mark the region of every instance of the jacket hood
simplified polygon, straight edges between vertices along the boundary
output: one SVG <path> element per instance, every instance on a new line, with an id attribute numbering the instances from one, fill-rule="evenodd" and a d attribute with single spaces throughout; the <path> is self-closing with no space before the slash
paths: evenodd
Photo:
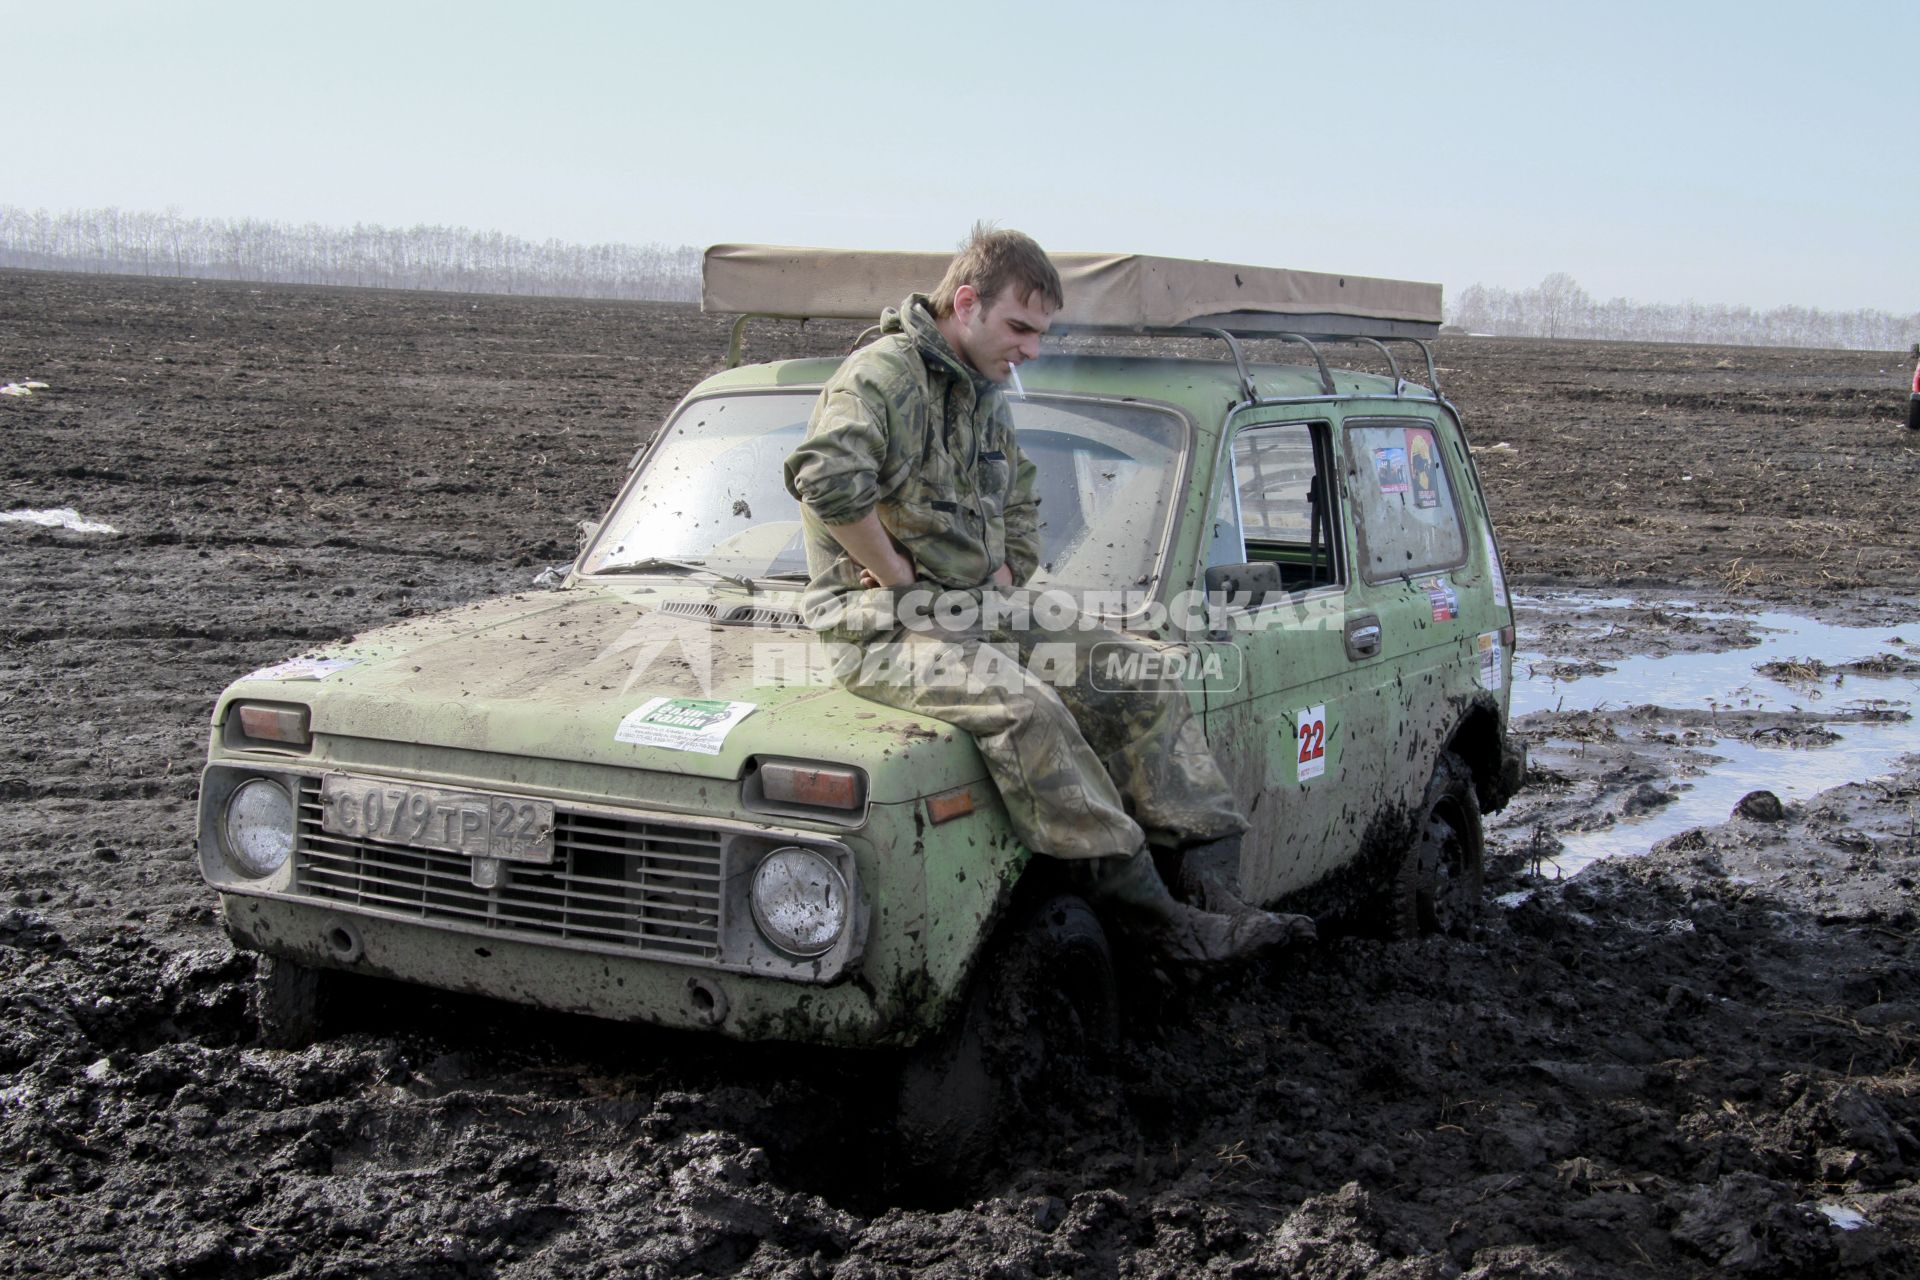
<path id="1" fill-rule="evenodd" d="M 913 343 L 928 364 L 940 364 L 954 375 L 972 381 L 978 396 L 984 398 L 987 392 L 998 388 L 998 384 L 987 378 L 965 361 L 953 348 L 939 328 L 927 294 L 911 294 L 898 308 L 887 308 L 882 313 L 879 326 L 883 336 L 891 334 L 902 335 Z"/>

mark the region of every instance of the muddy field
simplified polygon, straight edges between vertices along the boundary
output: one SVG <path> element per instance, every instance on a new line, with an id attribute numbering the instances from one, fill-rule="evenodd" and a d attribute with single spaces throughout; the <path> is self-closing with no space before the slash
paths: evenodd
<path id="1" fill-rule="evenodd" d="M 247 1003 L 252 963 L 228 949 L 192 860 L 192 808 L 211 699 L 233 675 L 381 622 L 514 588 L 567 557 L 645 433 L 726 351 L 726 325 L 685 308 L 0 273 L 0 382 L 45 381 L 32 397 L 0 397 L 0 510 L 69 507 L 117 533 L 0 525 L 0 1148 L 0 1274 L 67 1276 L 1282 1276 L 1920 1276 L 1920 957 L 1914 950 L 1920 756 L 1801 801 L 1680 830 L 1645 855 L 1557 877 L 1563 838 L 1669 803 L 1724 733 L 1810 750 L 1851 730 L 1846 714 L 1615 705 L 1540 711 L 1520 724 L 1538 761 L 1534 784 L 1493 830 L 1492 906 L 1474 937 L 1398 945 L 1333 936 L 1307 954 L 1159 994 L 1078 1104 L 1038 1116 L 983 1183 L 943 1197 L 905 1187 L 888 1168 L 871 1064 L 654 1034 L 466 1001 L 367 989 L 334 1035 L 299 1053 L 257 1048 Z M 1445 390 L 1465 411 L 1517 583 L 1612 591 L 1575 622 L 1552 604 L 1529 609 L 1521 645 L 1574 678 L 1644 654 L 1737 649 L 1760 606 L 1883 629 L 1866 651 L 1823 655 L 1808 680 L 1871 676 L 1883 716 L 1903 716 L 1920 658 L 1920 537 L 1906 511 L 1920 474 L 1920 438 L 1902 428 L 1908 363 L 1892 354 L 1445 339 L 1436 348 Z M 830 348 L 840 335 L 766 328 L 751 349 Z"/>

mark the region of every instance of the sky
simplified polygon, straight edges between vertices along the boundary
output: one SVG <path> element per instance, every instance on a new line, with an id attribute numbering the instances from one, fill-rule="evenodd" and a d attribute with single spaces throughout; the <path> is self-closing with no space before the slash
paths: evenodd
<path id="1" fill-rule="evenodd" d="M 1523 289 L 1564 271 L 1595 297 L 1920 312 L 1920 5 L 1907 0 L 1440 3 L 1209 0 L 946 4 L 459 0 L 0 0 L 9 45 L 0 106 L 7 142 L 0 203 L 50 211 L 106 207 L 329 224 L 444 224 L 578 242 L 761 243 L 949 251 L 978 217 L 1027 231 L 1052 250 L 1147 253 L 1356 274 Z"/>

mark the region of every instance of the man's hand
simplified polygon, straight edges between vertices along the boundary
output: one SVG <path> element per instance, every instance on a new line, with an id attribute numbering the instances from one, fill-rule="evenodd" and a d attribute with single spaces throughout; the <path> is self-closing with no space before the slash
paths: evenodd
<path id="1" fill-rule="evenodd" d="M 1014 583 L 1013 575 L 1009 566 L 1003 562 L 994 572 L 989 580 L 997 586 L 1011 588 Z"/>
<path id="2" fill-rule="evenodd" d="M 828 526 L 828 530 L 860 568 L 860 580 L 863 587 L 903 587 L 913 583 L 917 576 L 912 563 L 881 523 L 877 514 L 871 511 L 862 520 L 846 524 Z"/>
<path id="3" fill-rule="evenodd" d="M 860 584 L 863 588 L 872 589 L 882 587 L 899 587 L 909 585 L 915 580 L 909 563 L 904 578 L 897 577 L 892 581 L 884 581 L 871 570 L 863 567 L 860 571 L 859 578 Z"/>

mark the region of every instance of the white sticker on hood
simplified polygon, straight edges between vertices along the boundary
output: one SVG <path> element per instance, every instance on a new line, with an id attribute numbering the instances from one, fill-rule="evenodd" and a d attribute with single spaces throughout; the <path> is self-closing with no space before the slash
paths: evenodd
<path id="1" fill-rule="evenodd" d="M 754 703 L 679 697 L 655 697 L 628 714 L 618 725 L 614 737 L 619 742 L 714 755 L 719 753 L 730 730 L 755 709 Z"/>
<path id="2" fill-rule="evenodd" d="M 322 680 L 338 671 L 357 664 L 353 659 L 334 657 L 301 656 L 251 672 L 246 679 Z"/>

